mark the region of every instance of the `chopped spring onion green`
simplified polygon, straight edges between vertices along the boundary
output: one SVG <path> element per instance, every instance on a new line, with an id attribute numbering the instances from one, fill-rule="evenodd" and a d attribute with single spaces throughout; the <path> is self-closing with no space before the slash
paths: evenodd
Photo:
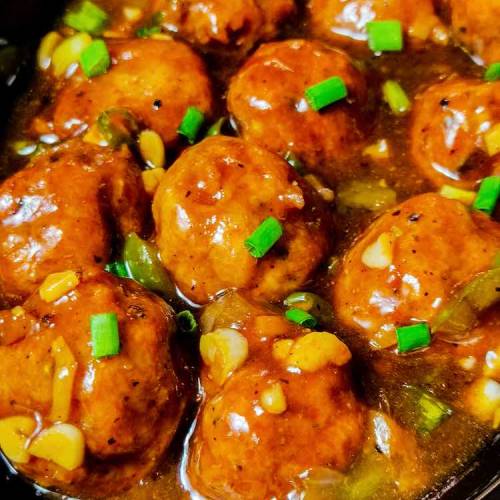
<path id="1" fill-rule="evenodd" d="M 495 209 L 500 193 L 500 176 L 493 176 L 484 178 L 481 184 L 475 200 L 473 206 L 474 209 L 485 213 L 491 215 Z"/>
<path id="2" fill-rule="evenodd" d="M 429 327 L 425 322 L 417 324 L 396 328 L 397 343 L 399 352 L 403 353 L 420 348 L 429 346 L 431 342 L 431 335 Z"/>
<path id="3" fill-rule="evenodd" d="M 89 78 L 99 76 L 107 72 L 111 64 L 111 60 L 109 52 L 105 43 L 103 40 L 94 40 L 89 46 L 84 49 L 80 56 L 80 64 L 85 75 Z"/>
<path id="4" fill-rule="evenodd" d="M 418 407 L 417 430 L 421 433 L 427 434 L 433 431 L 441 424 L 443 420 L 450 416 L 453 412 L 451 408 L 443 402 L 438 399 L 431 394 L 427 392 L 422 391 L 417 403 Z"/>
<path id="5" fill-rule="evenodd" d="M 125 241 L 123 256 L 129 275 L 136 281 L 142 284 L 146 288 L 161 293 L 171 299 L 175 299 L 176 295 L 175 287 L 160 260 L 158 253 L 158 249 L 152 244 L 142 239 L 135 233 L 130 233 L 127 237 Z"/>
<path id="6" fill-rule="evenodd" d="M 103 313 L 101 314 L 95 314 L 90 317 L 90 325 L 92 345 L 92 353 L 95 358 L 100 358 L 108 356 L 113 356 L 119 354 L 120 350 L 120 341 L 117 315 L 114 313 Z"/>
<path id="7" fill-rule="evenodd" d="M 280 222 L 274 217 L 270 216 L 262 222 L 252 234 L 250 237 L 245 240 L 245 245 L 251 255 L 256 258 L 261 258 L 265 256 L 269 250 L 273 247 L 283 234 L 283 228 Z"/>
<path id="8" fill-rule="evenodd" d="M 333 319 L 333 311 L 332 307 L 328 302 L 318 295 L 310 292 L 295 292 L 290 295 L 284 300 L 284 304 L 288 307 L 292 307 L 303 310 L 310 313 L 323 324 L 329 324 Z"/>
<path id="9" fill-rule="evenodd" d="M 176 316 L 178 326 L 182 333 L 194 333 L 198 328 L 198 324 L 195 317 L 192 312 L 188 310 L 180 311 Z"/>
<path id="10" fill-rule="evenodd" d="M 64 17 L 64 23 L 68 26 L 76 30 L 98 36 L 103 32 L 108 20 L 108 16 L 106 12 L 92 2 L 87 0 L 84 0 L 78 7 L 78 8 L 67 13 Z"/>
<path id="11" fill-rule="evenodd" d="M 187 110 L 178 129 L 178 134 L 185 136 L 188 140 L 190 144 L 194 144 L 205 119 L 202 111 L 195 107 L 191 105 Z"/>
<path id="12" fill-rule="evenodd" d="M 145 26 L 140 28 L 136 31 L 136 36 L 140 38 L 150 38 L 152 35 L 157 34 L 161 32 L 161 27 L 159 26 L 148 26 L 150 27 Z"/>
<path id="13" fill-rule="evenodd" d="M 222 135 L 222 129 L 225 124 L 227 120 L 227 117 L 221 117 L 214 123 L 210 126 L 206 134 L 206 137 L 210 137 L 215 136 Z"/>
<path id="14" fill-rule="evenodd" d="M 101 113 L 97 120 L 97 126 L 100 133 L 109 145 L 115 148 L 125 143 L 128 144 L 133 141 L 133 136 L 137 133 L 139 128 L 137 122 L 132 114 L 127 110 L 123 108 L 112 108 Z"/>
<path id="15" fill-rule="evenodd" d="M 118 277 L 124 278 L 128 278 L 129 274 L 126 266 L 124 262 L 120 261 L 116 261 L 106 264 L 105 269 L 106 272 L 113 274 Z"/>
<path id="16" fill-rule="evenodd" d="M 401 22 L 396 20 L 386 20 L 382 21 L 373 21 L 367 23 L 368 43 L 369 47 L 373 52 L 396 51 L 401 51 L 403 48 L 403 35 Z"/>
<path id="17" fill-rule="evenodd" d="M 310 328 L 314 328 L 317 324 L 317 319 L 312 315 L 306 311 L 302 309 L 296 308 L 291 308 L 285 312 L 285 317 L 290 321 L 298 324 L 305 327 Z"/>
<path id="18" fill-rule="evenodd" d="M 303 164 L 297 156 L 291 151 L 287 151 L 284 157 L 284 158 L 289 164 L 299 175 L 303 175 L 305 173 L 305 169 Z"/>
<path id="19" fill-rule="evenodd" d="M 313 110 L 318 111 L 348 96 L 347 88 L 342 78 L 335 76 L 307 88 L 305 91 L 305 95 L 306 99 Z"/>
<path id="20" fill-rule="evenodd" d="M 493 81 L 500 80 L 500 62 L 496 62 L 489 65 L 484 74 L 484 80 L 489 81 Z"/>
<path id="21" fill-rule="evenodd" d="M 405 114 L 407 112 L 411 109 L 411 103 L 406 94 L 404 90 L 397 81 L 391 80 L 387 80 L 383 85 L 382 90 L 384 99 L 387 103 L 391 109 L 394 114 L 399 115 Z"/>

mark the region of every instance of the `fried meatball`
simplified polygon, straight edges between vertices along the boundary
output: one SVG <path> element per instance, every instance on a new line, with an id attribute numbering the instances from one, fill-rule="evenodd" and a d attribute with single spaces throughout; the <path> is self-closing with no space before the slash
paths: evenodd
<path id="1" fill-rule="evenodd" d="M 498 30 L 497 21 L 500 15 L 500 3 L 496 0 L 444 0 L 444 3 L 448 8 L 450 12 L 452 32 L 456 39 L 474 56 L 476 56 L 487 64 L 500 61 L 500 35 Z"/>
<path id="2" fill-rule="evenodd" d="M 484 139 L 485 134 L 491 127 L 500 122 L 500 82 L 487 83 L 459 78 L 455 78 L 448 81 L 430 86 L 416 96 L 412 116 L 412 123 L 410 131 L 410 149 L 413 160 L 422 173 L 436 186 L 449 184 L 464 188 L 473 188 L 477 181 L 491 174 L 496 166 L 500 165 L 500 155 L 489 156 Z"/>
<path id="3" fill-rule="evenodd" d="M 340 271 L 334 285 L 333 297 L 336 314 L 342 323 L 360 333 L 375 349 L 395 344 L 395 327 L 409 324 L 418 321 L 431 321 L 448 301 L 457 287 L 465 285 L 479 273 L 491 268 L 494 258 L 500 247 L 500 225 L 479 213 L 471 213 L 460 202 L 444 198 L 436 194 L 425 194 L 410 199 L 380 217 L 355 244 L 343 259 Z"/>
<path id="4" fill-rule="evenodd" d="M 169 147 L 178 141 L 177 129 L 188 107 L 194 106 L 209 116 L 212 108 L 211 86 L 202 61 L 190 48 L 180 42 L 136 39 L 124 41 L 109 41 L 108 46 L 113 62 L 111 67 L 106 74 L 89 80 L 80 70 L 63 87 L 56 97 L 53 115 L 55 133 L 62 138 L 77 134 L 94 123 L 102 112 L 115 108 L 123 108 L 131 112 L 142 125 L 156 131 Z"/>
<path id="5" fill-rule="evenodd" d="M 152 469 L 170 441 L 177 425 L 181 404 L 178 393 L 179 383 L 173 368 L 169 347 L 170 337 L 175 327 L 174 313 L 163 301 L 130 280 L 121 281 L 107 273 L 99 272 L 82 280 L 76 288 L 57 300 L 48 303 L 36 292 L 22 305 L 22 310 L 3 311 L 0 316 L 0 374 L 0 417 L 37 414 L 44 428 L 49 427 L 53 400 L 54 356 L 52 350 L 54 341 L 63 338 L 77 364 L 71 399 L 71 405 L 68 422 L 81 430 L 85 439 L 86 454 L 84 464 L 71 472 L 47 460 L 33 457 L 25 464 L 19 464 L 19 469 L 42 485 L 61 488 L 67 493 L 107 496 L 129 488 Z M 89 320 L 95 313 L 116 313 L 119 325 L 120 353 L 116 356 L 97 359 L 93 356 Z"/>
<path id="6" fill-rule="evenodd" d="M 366 88 L 364 77 L 352 64 L 351 60 L 345 53 L 327 47 L 318 42 L 301 40 L 289 40 L 262 45 L 231 80 L 228 95 L 228 108 L 235 119 L 242 137 L 281 155 L 292 152 L 310 168 L 318 170 L 329 177 L 339 175 L 335 170 L 349 156 L 360 141 L 361 135 L 358 124 L 357 108 L 365 102 Z M 349 92 L 348 98 L 319 112 L 313 111 L 305 98 L 304 92 L 308 87 L 334 76 L 339 76 L 344 80 Z"/>
<path id="7" fill-rule="evenodd" d="M 333 42 L 351 45 L 356 42 L 365 44 L 368 38 L 366 28 L 367 22 L 385 20 L 398 20 L 402 23 L 403 29 L 413 43 L 431 40 L 440 43 L 446 42 L 448 37 L 445 29 L 440 20 L 435 13 L 432 0 L 421 0 L 417 2 L 402 0 L 310 0 L 307 6 L 310 18 L 310 29 L 314 35 Z"/>
<path id="8" fill-rule="evenodd" d="M 362 448 L 365 435 L 366 414 L 364 408 L 356 399 L 352 391 L 347 365 L 338 366 L 330 364 L 309 372 L 299 369 L 287 369 L 286 362 L 273 358 L 273 342 L 287 340 L 299 342 L 306 333 L 274 312 L 250 305 L 246 313 L 242 308 L 242 299 L 235 301 L 234 297 L 223 305 L 230 309 L 225 318 L 235 318 L 234 305 L 238 307 L 237 329 L 248 339 L 250 347 L 248 361 L 234 372 L 223 386 L 215 386 L 210 379 L 205 366 L 201 375 L 206 395 L 190 447 L 190 456 L 187 473 L 191 486 L 201 494 L 210 498 L 254 499 L 271 498 L 284 498 L 291 490 L 299 491 L 301 482 L 300 474 L 316 467 L 327 467 L 334 471 L 344 471 L 350 466 Z M 266 405 L 263 394 L 277 384 L 283 392 L 286 408 L 276 411 Z M 219 311 L 217 324 L 221 325 L 221 312 Z"/>
<path id="9" fill-rule="evenodd" d="M 254 295 L 271 300 L 277 300 L 301 285 L 309 278 L 328 250 L 328 217 L 318 196 L 299 177 L 285 161 L 261 148 L 239 139 L 222 136 L 208 139 L 185 151 L 164 175 L 154 198 L 153 211 L 157 234 L 156 240 L 163 263 L 173 276 L 177 285 L 185 296 L 198 303 L 205 303 L 218 292 L 227 288 L 252 289 Z M 284 234 L 264 258 L 255 259 L 243 243 L 268 216 L 276 217 L 283 224 Z"/>
<path id="10" fill-rule="evenodd" d="M 144 229 L 147 207 L 147 201 L 139 171 L 127 149 L 114 152 L 110 150 L 85 144 L 75 139 L 54 148 L 34 158 L 28 166 L 3 182 L 0 189 L 0 291 L 5 301 L 12 304 L 26 298 L 49 273 L 69 269 L 79 269 L 85 266 L 104 265 L 110 256 L 113 238 L 133 231 L 140 232 Z"/>

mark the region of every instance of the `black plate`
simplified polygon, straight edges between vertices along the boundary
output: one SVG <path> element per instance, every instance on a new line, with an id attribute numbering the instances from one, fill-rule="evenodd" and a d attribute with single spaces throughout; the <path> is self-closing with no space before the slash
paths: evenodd
<path id="1" fill-rule="evenodd" d="M 34 68 L 34 56 L 38 42 L 41 36 L 48 31 L 66 2 L 62 0 L 0 0 L 0 124 L 6 125 L 11 107 L 16 97 L 25 91 L 30 81 L 32 68 Z M 480 452 L 478 456 L 467 465 L 458 477 L 453 477 L 438 489 L 427 494 L 422 500 L 440 499 L 451 500 L 500 500 L 500 435 L 497 435 L 493 442 Z M 10 473 L 8 468 L 0 459 L 0 499 L 27 500 L 39 498 L 33 487 L 21 478 Z"/>

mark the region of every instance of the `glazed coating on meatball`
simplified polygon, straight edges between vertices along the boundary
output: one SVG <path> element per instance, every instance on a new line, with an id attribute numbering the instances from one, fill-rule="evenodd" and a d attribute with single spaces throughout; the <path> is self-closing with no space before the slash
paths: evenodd
<path id="1" fill-rule="evenodd" d="M 202 60 L 185 44 L 174 41 L 145 40 L 138 39 L 123 41 L 111 41 L 107 43 L 113 63 L 107 74 L 89 80 L 80 70 L 76 73 L 57 95 L 53 115 L 55 133 L 62 138 L 77 134 L 93 124 L 102 112 L 115 108 L 125 108 L 144 126 L 153 129 L 160 135 L 167 146 L 175 144 L 178 139 L 177 129 L 188 107 L 194 106 L 209 116 L 212 106 L 211 85 Z"/>
<path id="2" fill-rule="evenodd" d="M 408 0 L 310 0 L 307 6 L 310 18 L 310 28 L 313 34 L 330 41 L 347 45 L 352 45 L 353 43 L 366 44 L 368 38 L 366 26 L 370 21 L 393 20 L 399 20 L 402 24 L 405 33 L 412 43 L 421 43 L 427 40 L 432 40 L 438 43 L 445 43 L 447 39 L 447 33 L 440 20 L 435 13 L 432 0 L 420 0 L 416 2 Z"/>
<path id="3" fill-rule="evenodd" d="M 309 186 L 305 184 L 285 161 L 261 148 L 238 139 L 221 136 L 207 139 L 184 152 L 163 177 L 154 199 L 153 210 L 157 234 L 156 240 L 163 263 L 173 276 L 177 285 L 185 296 L 198 303 L 205 303 L 218 292 L 228 288 L 251 289 L 253 294 L 271 300 L 277 300 L 302 284 L 307 280 L 328 251 L 328 218 L 322 202 Z M 243 241 L 269 216 L 277 218 L 283 225 L 284 235 L 263 259 L 257 259 L 251 256 Z"/>
<path id="4" fill-rule="evenodd" d="M 334 285 L 333 297 L 336 314 L 342 323 L 360 333 L 375 348 L 386 347 L 395 344 L 395 327 L 409 324 L 418 321 L 431 321 L 451 297 L 455 289 L 468 283 L 479 273 L 491 268 L 494 258 L 500 247 L 500 226 L 482 214 L 469 212 L 460 202 L 444 198 L 436 194 L 425 194 L 410 199 L 380 217 L 364 234 L 344 257 L 339 274 Z"/>
<path id="5" fill-rule="evenodd" d="M 366 88 L 364 77 L 353 65 L 349 57 L 343 52 L 328 48 L 319 42 L 300 40 L 291 40 L 263 45 L 246 63 L 231 81 L 228 96 L 228 108 L 236 120 L 242 137 L 283 156 L 290 150 L 312 169 L 318 170 L 330 177 L 339 175 L 335 167 L 348 157 L 361 139 L 357 113 L 357 107 L 365 102 Z M 320 112 L 314 111 L 305 99 L 305 89 L 333 76 L 340 76 L 347 86 L 349 94 L 347 99 L 333 104 Z"/>
<path id="6" fill-rule="evenodd" d="M 75 139 L 54 148 L 34 158 L 28 166 L 5 181 L 0 188 L 0 289 L 4 301 L 12 304 L 26 298 L 49 273 L 69 269 L 80 269 L 85 266 L 103 265 L 107 262 L 116 233 L 124 235 L 131 231 L 140 232 L 144 229 L 147 206 L 147 201 L 139 171 L 127 149 L 114 151 L 85 144 Z"/>
<path id="7" fill-rule="evenodd" d="M 39 414 L 44 427 L 49 427 L 53 395 L 54 363 L 52 345 L 56 339 L 63 338 L 78 364 L 72 391 L 72 403 L 68 421 L 83 432 L 86 448 L 86 457 L 83 465 L 70 472 L 51 462 L 33 457 L 19 468 L 42 485 L 61 488 L 68 493 L 108 496 L 128 488 L 149 472 L 170 441 L 176 428 L 181 406 L 177 391 L 179 383 L 173 368 L 169 347 L 170 337 L 175 327 L 174 313 L 163 301 L 129 280 L 121 281 L 109 274 L 101 272 L 82 279 L 76 288 L 54 302 L 46 303 L 37 292 L 25 302 L 22 310 L 2 311 L 0 326 L 1 375 L 0 394 L 0 417 Z M 116 313 L 119 323 L 120 353 L 113 357 L 97 359 L 92 356 L 90 316 L 98 313 Z"/>
<path id="8" fill-rule="evenodd" d="M 455 78 L 448 81 L 430 86 L 416 96 L 412 117 L 410 150 L 414 162 L 423 174 L 436 186 L 448 184 L 463 188 L 473 188 L 476 182 L 493 173 L 494 169 L 499 166 L 500 155 L 489 156 L 484 138 L 486 133 L 496 124 L 500 123 L 500 82 L 483 82 L 459 78 Z"/>
<path id="9" fill-rule="evenodd" d="M 450 12 L 451 26 L 453 34 L 458 41 L 474 56 L 476 56 L 487 64 L 500 61 L 500 36 L 497 21 L 500 15 L 500 5 L 497 0 L 443 0 L 443 2 Z"/>
<path id="10" fill-rule="evenodd" d="M 333 471 L 346 471 L 362 448 L 365 435 L 366 412 L 353 394 L 347 365 L 326 364 L 314 370 L 288 369 L 285 361 L 276 359 L 273 354 L 273 344 L 284 340 L 299 341 L 307 332 L 266 308 L 256 306 L 243 297 L 231 296 L 222 299 L 221 307 L 215 312 L 206 310 L 218 328 L 233 325 L 249 342 L 248 360 L 221 386 L 214 384 L 205 365 L 201 377 L 207 396 L 197 422 L 197 427 L 190 446 L 190 458 L 187 471 L 191 487 L 208 498 L 260 499 L 265 498 L 285 498 L 288 492 L 301 490 L 300 474 L 317 467 L 327 467 Z M 281 386 L 286 408 L 276 411 L 267 407 L 262 398 L 269 388 Z M 316 348 L 311 357 L 319 352 Z"/>

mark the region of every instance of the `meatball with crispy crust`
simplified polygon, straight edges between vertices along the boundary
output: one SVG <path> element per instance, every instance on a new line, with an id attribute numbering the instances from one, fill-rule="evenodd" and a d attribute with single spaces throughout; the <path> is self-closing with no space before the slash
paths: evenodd
<path id="1" fill-rule="evenodd" d="M 221 136 L 207 139 L 184 152 L 163 177 L 154 199 L 153 210 L 161 259 L 183 294 L 196 303 L 204 303 L 220 291 L 227 288 L 251 289 L 253 295 L 276 301 L 307 281 L 328 250 L 328 219 L 322 202 L 285 161 L 261 148 L 238 139 Z M 284 235 L 262 259 L 254 258 L 243 243 L 268 216 L 276 217 L 283 225 Z"/>
<path id="2" fill-rule="evenodd" d="M 358 119 L 358 106 L 365 102 L 366 88 L 364 77 L 353 65 L 351 59 L 343 52 L 329 48 L 319 42 L 302 40 L 289 40 L 262 45 L 231 80 L 228 96 L 228 108 L 235 119 L 242 137 L 281 155 L 292 152 L 310 168 L 318 170 L 328 177 L 338 177 L 348 166 L 342 164 L 361 141 Z M 342 77 L 348 89 L 348 97 L 318 112 L 312 109 L 305 98 L 305 89 L 333 76 Z"/>
<path id="3" fill-rule="evenodd" d="M 62 90 L 57 94 L 53 112 L 54 130 L 57 135 L 63 138 L 77 134 L 93 124 L 102 112 L 116 108 L 127 109 L 145 127 L 155 130 L 169 147 L 178 141 L 177 129 L 188 107 L 194 106 L 209 116 L 212 108 L 211 86 L 202 61 L 189 47 L 181 42 L 137 39 L 133 40 L 107 42 L 113 64 L 106 74 L 89 80 L 80 69 L 67 83 L 62 85 Z"/>
<path id="4" fill-rule="evenodd" d="M 221 299 L 223 303 L 213 311 L 214 303 L 208 307 L 202 324 L 210 323 L 206 316 L 216 321 L 219 329 L 202 334 L 202 338 L 223 332 L 246 338 L 249 346 L 248 358 L 241 367 L 233 372 L 221 387 L 210 378 L 212 366 L 203 368 L 202 379 L 206 396 L 191 443 L 187 475 L 192 487 L 206 497 L 242 499 L 283 498 L 292 491 L 301 491 L 301 476 L 314 468 L 328 468 L 334 471 L 346 471 L 363 447 L 366 419 L 365 409 L 357 400 L 352 391 L 347 362 L 351 356 L 347 347 L 330 333 L 312 333 L 286 321 L 282 316 L 261 306 L 256 306 L 243 297 L 230 296 Z M 334 341 L 338 352 L 334 353 L 320 344 L 327 339 Z M 312 335 L 319 339 L 319 344 L 307 344 L 304 340 Z M 307 368 L 297 361 L 298 352 L 302 361 L 308 364 Z M 290 358 L 278 345 L 288 347 Z M 214 363 L 229 360 L 215 356 Z"/>
<path id="5" fill-rule="evenodd" d="M 344 325 L 360 333 L 375 349 L 395 344 L 395 327 L 418 322 L 431 322 L 451 298 L 456 289 L 465 285 L 480 273 L 491 268 L 496 254 L 500 248 L 500 225 L 482 214 L 470 211 L 458 201 L 446 199 L 436 194 L 425 194 L 410 199 L 381 216 L 362 236 L 345 256 L 335 283 L 333 297 L 336 315 Z"/>
<path id="6" fill-rule="evenodd" d="M 147 200 L 139 171 L 128 150 L 113 151 L 85 144 L 77 140 L 72 140 L 35 157 L 28 166 L 6 180 L 0 187 L 0 292 L 7 303 L 15 303 L 28 296 L 49 273 L 67 269 L 78 269 L 107 263 L 112 247 L 113 239 L 131 232 L 141 232 L 144 228 L 147 211 Z"/>
<path id="7" fill-rule="evenodd" d="M 313 34 L 329 41 L 346 45 L 355 44 L 359 45 L 367 43 L 368 38 L 366 25 L 371 21 L 394 20 L 399 20 L 411 43 L 422 43 L 429 39 L 439 43 L 445 43 L 448 37 L 445 29 L 435 12 L 432 0 L 421 0 L 417 2 L 406 0 L 310 0 L 307 6 L 310 18 L 310 28 Z"/>
<path id="8" fill-rule="evenodd" d="M 174 313 L 163 301 L 130 280 L 120 280 L 104 272 L 80 277 L 80 283 L 72 290 L 50 302 L 36 291 L 20 308 L 1 312 L 0 331 L 0 414 L 1 418 L 23 415 L 37 418 L 44 429 L 61 420 L 78 428 L 83 434 L 86 449 L 84 463 L 71 471 L 51 461 L 31 456 L 22 464 L 13 463 L 25 474 L 43 486 L 60 488 L 64 493 L 106 497 L 129 488 L 154 467 L 175 432 L 181 408 L 179 382 L 174 371 L 169 348 L 170 338 L 175 326 Z M 120 352 L 114 356 L 97 359 L 92 353 L 93 338 L 90 331 L 90 316 L 101 313 L 115 313 L 118 319 Z M 60 397 L 65 398 L 65 388 L 54 392 L 54 385 L 61 369 L 67 378 L 75 365 L 74 380 L 69 393 L 71 404 L 67 416 L 63 417 L 54 408 L 61 409 Z M 61 342 L 73 359 L 72 363 L 58 365 L 56 349 L 61 349 Z"/>
<path id="9" fill-rule="evenodd" d="M 410 131 L 410 150 L 414 162 L 421 172 L 436 186 L 448 184 L 463 188 L 473 188 L 477 181 L 493 173 L 495 168 L 500 167 L 500 154 L 489 155 L 485 136 L 495 125 L 500 124 L 500 82 L 484 82 L 459 78 L 454 78 L 444 82 L 433 85 L 416 95 L 412 116 L 412 123 Z"/>

